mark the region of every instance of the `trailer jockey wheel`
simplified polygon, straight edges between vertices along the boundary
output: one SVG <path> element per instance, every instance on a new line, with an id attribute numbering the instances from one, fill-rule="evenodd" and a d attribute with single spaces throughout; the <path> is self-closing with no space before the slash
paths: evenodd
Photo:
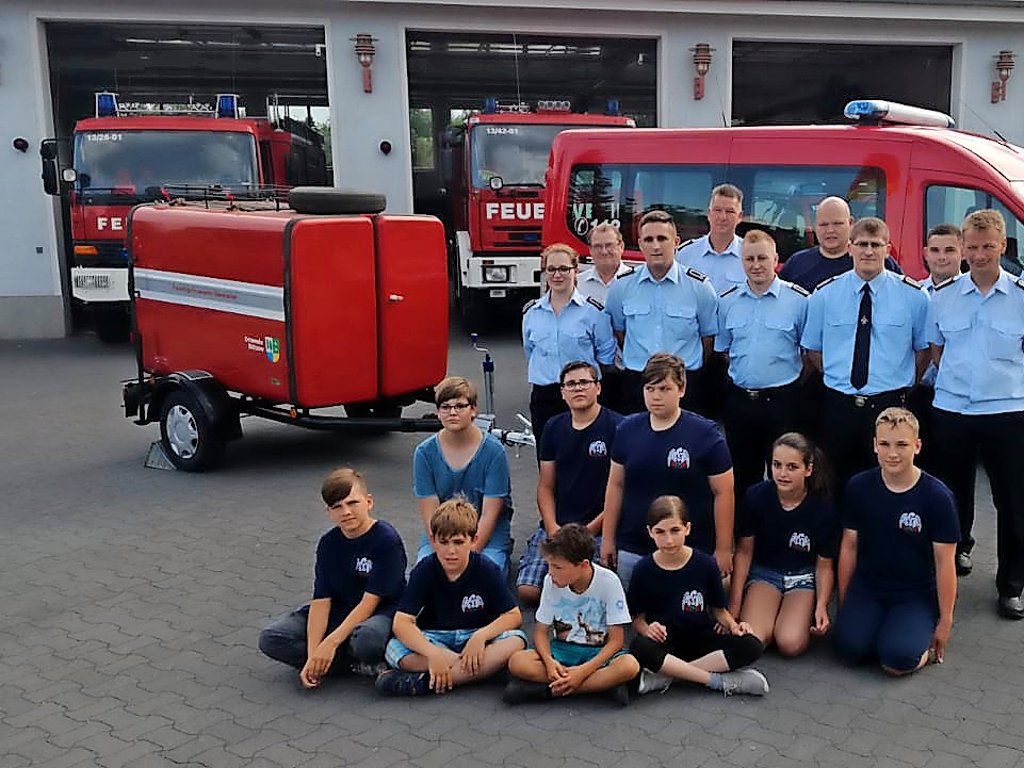
<path id="1" fill-rule="evenodd" d="M 194 396 L 183 390 L 177 390 L 168 395 L 163 404 L 160 421 L 162 445 L 167 456 L 178 469 L 189 471 L 202 471 L 219 463 L 224 457 L 225 442 Z"/>

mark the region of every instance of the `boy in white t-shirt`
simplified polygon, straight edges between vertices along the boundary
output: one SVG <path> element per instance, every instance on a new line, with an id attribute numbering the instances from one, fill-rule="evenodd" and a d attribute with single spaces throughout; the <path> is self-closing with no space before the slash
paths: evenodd
<path id="1" fill-rule="evenodd" d="M 548 566 L 537 611 L 534 638 L 535 650 L 518 651 L 509 659 L 509 671 L 513 677 L 505 691 L 504 700 L 511 704 L 586 693 L 611 692 L 613 699 L 622 706 L 629 703 L 627 684 L 641 671 L 637 660 L 624 650 L 625 628 L 631 620 L 622 586 L 614 572 L 592 562 L 596 542 L 585 526 L 574 523 L 565 525 L 542 543 L 541 549 Z"/>

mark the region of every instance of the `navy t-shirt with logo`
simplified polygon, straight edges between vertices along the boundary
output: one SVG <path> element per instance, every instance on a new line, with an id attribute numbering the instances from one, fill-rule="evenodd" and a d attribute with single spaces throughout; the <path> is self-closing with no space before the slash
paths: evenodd
<path id="1" fill-rule="evenodd" d="M 648 623 L 658 622 L 666 626 L 670 634 L 702 631 L 712 628 L 716 622 L 711 611 L 726 608 L 726 598 L 719 568 L 713 557 L 693 548 L 690 560 L 681 568 L 672 570 L 661 568 L 651 554 L 639 561 L 632 574 L 627 597 L 629 609 L 633 617 L 642 614 Z"/>
<path id="2" fill-rule="evenodd" d="M 646 530 L 646 515 L 651 502 L 659 496 L 669 494 L 681 497 L 687 505 L 692 526 L 688 543 L 708 553 L 714 553 L 715 543 L 713 500 L 708 478 L 732 469 L 732 460 L 724 437 L 713 421 L 684 410 L 674 425 L 666 430 L 656 431 L 651 428 L 649 413 L 641 413 L 626 417 L 619 426 L 612 449 L 612 460 L 624 466 L 625 476 L 621 513 L 616 538 L 617 548 L 639 554 L 651 553 L 655 547 Z"/>
<path id="3" fill-rule="evenodd" d="M 454 582 L 449 579 L 435 554 L 421 560 L 410 573 L 408 585 L 397 607 L 397 611 L 415 616 L 418 628 L 422 630 L 435 630 L 478 629 L 489 624 L 502 614 L 516 607 L 516 601 L 499 567 L 490 560 L 476 552 L 472 552 L 466 569 Z"/>
<path id="4" fill-rule="evenodd" d="M 322 536 L 317 545 L 313 599 L 330 598 L 331 604 L 328 622 L 328 632 L 336 628 L 362 599 L 365 591 L 380 598 L 376 613 L 393 615 L 397 601 L 405 585 L 406 555 L 403 542 L 395 529 L 388 522 L 377 520 L 366 533 L 355 538 L 347 538 L 337 526 Z"/>
<path id="5" fill-rule="evenodd" d="M 545 426 L 538 455 L 541 461 L 552 461 L 556 462 L 555 491 L 556 521 L 560 526 L 575 522 L 587 524 L 602 511 L 610 464 L 610 456 L 616 430 L 623 416 L 602 406 L 598 417 L 583 430 L 573 429 L 571 413 L 566 412 L 553 417 Z"/>
<path id="6" fill-rule="evenodd" d="M 933 543 L 957 543 L 960 538 L 959 522 L 954 499 L 948 488 L 933 476 L 923 472 L 914 487 L 901 493 L 890 491 L 883 482 L 880 467 L 854 475 L 848 483 L 844 498 L 843 527 L 857 531 L 857 556 L 855 576 L 863 579 L 871 587 L 890 595 L 935 591 L 935 579 Z"/>
<path id="7" fill-rule="evenodd" d="M 793 510 L 784 510 L 779 502 L 777 490 L 773 482 L 765 481 L 753 485 L 747 490 L 742 513 L 737 521 L 737 534 L 739 538 L 754 536 L 753 564 L 786 572 L 806 572 L 815 570 L 817 557 L 835 559 L 839 535 L 838 515 L 833 503 L 809 495 Z"/>

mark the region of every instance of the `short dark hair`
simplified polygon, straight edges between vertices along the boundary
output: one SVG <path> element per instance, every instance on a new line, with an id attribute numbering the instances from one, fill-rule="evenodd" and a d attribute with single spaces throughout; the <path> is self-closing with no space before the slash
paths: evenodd
<path id="1" fill-rule="evenodd" d="M 674 231 L 678 229 L 675 221 L 671 214 L 663 210 L 654 209 L 647 212 L 640 219 L 637 230 L 638 234 L 646 224 L 653 223 L 665 223 L 671 225 Z"/>
<path id="2" fill-rule="evenodd" d="M 592 364 L 582 360 L 576 360 L 568 363 L 561 369 L 559 380 L 560 385 L 564 383 L 568 374 L 577 370 L 587 370 L 594 379 L 598 380 L 598 372 Z"/>
<path id="3" fill-rule="evenodd" d="M 686 372 L 685 365 L 679 357 L 668 353 L 656 353 L 649 358 L 642 372 L 641 377 L 643 385 L 653 384 L 670 378 L 680 387 L 685 386 L 686 380 Z"/>
<path id="4" fill-rule="evenodd" d="M 646 518 L 647 526 L 652 528 L 660 522 L 671 517 L 676 517 L 684 524 L 690 523 L 688 509 L 684 501 L 679 496 L 671 495 L 663 495 L 654 499 L 649 507 Z"/>
<path id="5" fill-rule="evenodd" d="M 361 474 L 354 469 L 345 467 L 333 470 L 324 480 L 321 489 L 321 496 L 325 504 L 330 507 L 346 499 L 355 489 L 366 493 L 366 484 Z"/>
<path id="6" fill-rule="evenodd" d="M 926 241 L 934 236 L 953 236 L 962 241 L 962 231 L 958 226 L 946 223 L 942 223 L 933 227 L 927 232 Z"/>
<path id="7" fill-rule="evenodd" d="M 570 523 L 563 526 L 551 536 L 545 538 L 541 545 L 542 554 L 551 557 L 559 557 L 575 565 L 593 559 L 597 541 L 584 525 L 577 523 Z"/>
<path id="8" fill-rule="evenodd" d="M 890 232 L 888 226 L 882 219 L 875 217 L 864 217 L 856 221 L 851 228 L 850 238 L 851 242 L 861 234 L 865 234 L 873 236 L 882 237 L 888 242 L 890 238 Z"/>

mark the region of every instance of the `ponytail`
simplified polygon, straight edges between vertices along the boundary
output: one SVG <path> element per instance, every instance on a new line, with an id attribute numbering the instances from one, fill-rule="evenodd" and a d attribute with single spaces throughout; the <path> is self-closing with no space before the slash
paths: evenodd
<path id="1" fill-rule="evenodd" d="M 783 446 L 796 450 L 801 456 L 805 464 L 811 468 L 811 472 L 806 481 L 807 492 L 809 496 L 827 500 L 832 498 L 831 471 L 827 460 L 822 450 L 800 432 L 787 432 L 775 440 L 772 446 L 773 452 L 776 447 Z"/>

